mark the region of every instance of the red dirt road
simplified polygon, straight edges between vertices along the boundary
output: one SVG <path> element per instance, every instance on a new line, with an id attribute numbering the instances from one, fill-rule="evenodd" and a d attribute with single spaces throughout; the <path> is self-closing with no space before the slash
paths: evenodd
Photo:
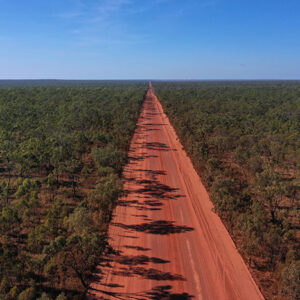
<path id="1" fill-rule="evenodd" d="M 224 299 L 245 299 L 254 300 L 263 298 L 250 273 L 238 252 L 230 236 L 218 216 L 212 211 L 213 206 L 205 189 L 190 160 L 183 149 L 159 102 L 153 93 L 151 83 L 130 148 L 130 160 L 124 171 L 124 183 L 127 194 L 119 200 L 109 232 L 110 242 L 115 252 L 108 257 L 99 267 L 98 279 L 91 286 L 89 299 L 211 299 L 215 300 Z"/>

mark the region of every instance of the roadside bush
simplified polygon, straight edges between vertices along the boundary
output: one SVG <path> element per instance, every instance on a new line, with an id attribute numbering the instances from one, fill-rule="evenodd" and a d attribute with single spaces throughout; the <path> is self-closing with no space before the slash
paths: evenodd
<path id="1" fill-rule="evenodd" d="M 281 293 L 285 296 L 292 300 L 296 300 L 300 298 L 300 261 L 296 261 L 291 263 L 283 270 L 281 277 L 282 275 L 282 284 L 283 282 Z"/>
<path id="2" fill-rule="evenodd" d="M 29 287 L 31 288 L 28 288 L 20 293 L 17 299 L 20 300 L 35 300 L 36 298 L 36 291 L 34 287 Z"/>

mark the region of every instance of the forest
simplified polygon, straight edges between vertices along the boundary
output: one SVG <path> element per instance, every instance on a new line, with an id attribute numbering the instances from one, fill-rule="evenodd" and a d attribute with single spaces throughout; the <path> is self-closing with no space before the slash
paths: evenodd
<path id="1" fill-rule="evenodd" d="M 108 227 L 117 199 L 122 193 L 121 172 L 126 163 L 129 146 L 146 92 L 147 83 L 142 81 L 0 81 L 0 299 L 35 299 L 46 300 L 81 299 L 85 294 L 93 277 L 93 273 L 103 254 L 110 250 L 107 234 Z M 298 299 L 300 295 L 300 245 L 299 182 L 300 140 L 300 81 L 178 82 L 155 81 L 153 87 L 189 156 L 208 190 L 216 212 L 222 219 L 266 299 Z"/>
<path id="2" fill-rule="evenodd" d="M 40 299 L 81 299 L 89 285 L 95 267 L 104 251 L 108 251 L 107 230 L 117 198 L 122 192 L 121 171 L 126 162 L 130 141 L 133 134 L 146 91 L 147 85 L 142 82 L 131 83 L 93 82 L 81 85 L 74 83 L 65 85 L 61 82 L 47 83 L 39 81 L 33 84 L 2 82 L 0 90 L 0 280 L 0 299 L 16 299 L 21 300 Z"/>
<path id="3" fill-rule="evenodd" d="M 270 81 L 208 82 L 153 82 L 154 90 L 193 163 L 209 192 L 217 214 L 221 217 L 266 299 L 300 299 L 300 294 L 300 223 L 299 204 L 300 170 L 299 166 L 300 156 L 300 81 Z"/>

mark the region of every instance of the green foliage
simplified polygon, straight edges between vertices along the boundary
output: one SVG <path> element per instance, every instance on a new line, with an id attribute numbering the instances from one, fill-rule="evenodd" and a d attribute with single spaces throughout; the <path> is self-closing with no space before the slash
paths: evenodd
<path id="1" fill-rule="evenodd" d="M 92 155 L 96 163 L 97 168 L 100 170 L 104 167 L 109 167 L 114 169 L 120 172 L 121 170 L 122 164 L 123 166 L 126 160 L 126 155 L 122 152 L 112 147 L 107 147 L 109 148 L 95 148 L 93 151 Z"/>
<path id="2" fill-rule="evenodd" d="M 292 300 L 296 300 L 300 298 L 300 261 L 295 261 L 297 262 L 293 262 L 288 266 L 286 267 L 282 273 L 282 281 L 283 285 L 281 293 L 286 296 L 290 299 Z"/>
<path id="3" fill-rule="evenodd" d="M 19 295 L 19 290 L 17 286 L 15 286 L 12 288 L 11 289 L 9 293 L 9 297 L 13 299 L 17 299 L 18 293 Z"/>
<path id="4" fill-rule="evenodd" d="M 36 299 L 36 291 L 34 287 L 30 287 L 26 289 L 20 293 L 17 299 L 20 300 L 32 300 Z"/>
<path id="5" fill-rule="evenodd" d="M 95 233 L 77 235 L 76 234 L 72 235 L 68 238 L 66 247 L 64 253 L 64 260 L 66 265 L 70 267 L 79 278 L 83 286 L 86 288 L 88 287 L 88 280 L 92 274 L 92 269 L 96 263 L 100 261 L 101 254 L 107 245 L 106 236 Z"/>
<path id="6" fill-rule="evenodd" d="M 10 289 L 10 284 L 8 278 L 5 276 L 4 276 L 1 281 L 0 286 L 0 293 L 2 294 L 6 294 Z"/>
<path id="7" fill-rule="evenodd" d="M 64 292 L 61 293 L 61 294 L 57 296 L 56 300 L 67 300 L 67 298 Z"/>
<path id="8" fill-rule="evenodd" d="M 232 196 L 233 194 L 234 185 L 234 181 L 232 179 L 224 177 L 220 175 L 215 179 L 215 180 L 211 188 L 212 192 L 212 198 L 215 203 L 215 208 L 221 212 L 231 210 L 236 207 L 236 198 Z"/>
<path id="9" fill-rule="evenodd" d="M 81 295 L 89 284 L 91 272 L 100 259 L 107 246 L 107 238 L 106 234 L 114 206 L 122 187 L 120 177 L 122 168 L 125 163 L 130 142 L 144 97 L 146 85 L 142 83 L 131 83 L 127 88 L 123 83 L 101 82 L 92 85 L 47 86 L 19 88 L 0 88 L 0 259 L 1 297 L 9 299 L 41 299 L 54 298 L 54 291 L 66 291 L 56 299 L 66 299 L 74 296 L 74 291 Z"/>
<path id="10" fill-rule="evenodd" d="M 115 202 L 121 192 L 122 188 L 122 182 L 116 174 L 110 173 L 108 176 L 104 177 L 98 182 L 94 191 L 89 194 L 88 201 L 89 207 L 94 211 L 95 209 L 98 213 L 96 217 L 96 222 L 102 222 L 106 223 L 110 221 L 113 209 L 115 205 Z"/>
<path id="11" fill-rule="evenodd" d="M 38 190 L 41 184 L 40 183 L 38 180 L 35 180 L 33 181 L 27 178 L 26 178 L 21 185 L 19 185 L 18 189 L 15 195 L 17 198 L 28 195 L 29 197 L 30 193 L 34 192 Z"/>
<path id="12" fill-rule="evenodd" d="M 40 296 L 42 297 L 37 298 L 37 300 L 50 300 L 52 299 L 48 297 L 46 293 L 44 293 Z"/>
<path id="13" fill-rule="evenodd" d="M 284 193 L 284 189 L 281 182 L 282 180 L 279 173 L 272 168 L 267 166 L 261 173 L 257 174 L 256 182 L 255 183 L 254 188 L 258 188 L 260 192 L 260 196 L 264 199 L 262 200 L 267 203 L 270 211 L 273 223 L 276 219 L 276 213 L 278 209 L 281 200 Z"/>
<path id="14" fill-rule="evenodd" d="M 89 212 L 87 208 L 83 207 L 77 207 L 72 214 L 70 214 L 66 222 L 67 227 L 69 231 L 78 235 L 87 234 L 91 229 L 92 225 L 92 221 L 89 216 Z"/>
<path id="15" fill-rule="evenodd" d="M 27 243 L 29 249 L 35 253 L 39 252 L 41 250 L 43 243 L 45 239 L 46 231 L 46 229 L 44 225 L 39 225 L 41 226 L 37 226 L 33 231 L 28 234 Z"/>
<path id="16" fill-rule="evenodd" d="M 0 233 L 4 234 L 5 233 L 9 231 L 20 221 L 18 217 L 17 212 L 12 208 L 7 206 L 3 208 L 1 213 L 0 216 Z"/>
<path id="17" fill-rule="evenodd" d="M 45 226 L 48 231 L 52 236 L 56 236 L 59 232 L 59 229 L 61 229 L 63 225 L 62 223 L 62 219 L 60 217 L 62 209 L 62 205 L 60 201 L 56 201 L 50 208 L 47 214 L 45 222 Z"/>

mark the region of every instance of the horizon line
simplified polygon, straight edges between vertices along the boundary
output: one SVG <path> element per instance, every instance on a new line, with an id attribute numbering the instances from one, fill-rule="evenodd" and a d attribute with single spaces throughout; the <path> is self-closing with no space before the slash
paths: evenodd
<path id="1" fill-rule="evenodd" d="M 20 78 L 14 79 L 6 79 L 0 78 L 0 81 L 300 81 L 300 77 L 296 79 L 284 79 L 280 78 L 272 79 L 264 79 L 260 78 L 252 79 L 247 78 L 239 79 L 224 79 L 220 78 L 212 79 L 174 79 L 170 78 L 164 79 L 147 78 L 139 79 L 134 78 L 128 79 L 76 79 L 71 79 L 63 78 L 65 79 L 51 78 L 36 78 L 24 79 Z"/>

